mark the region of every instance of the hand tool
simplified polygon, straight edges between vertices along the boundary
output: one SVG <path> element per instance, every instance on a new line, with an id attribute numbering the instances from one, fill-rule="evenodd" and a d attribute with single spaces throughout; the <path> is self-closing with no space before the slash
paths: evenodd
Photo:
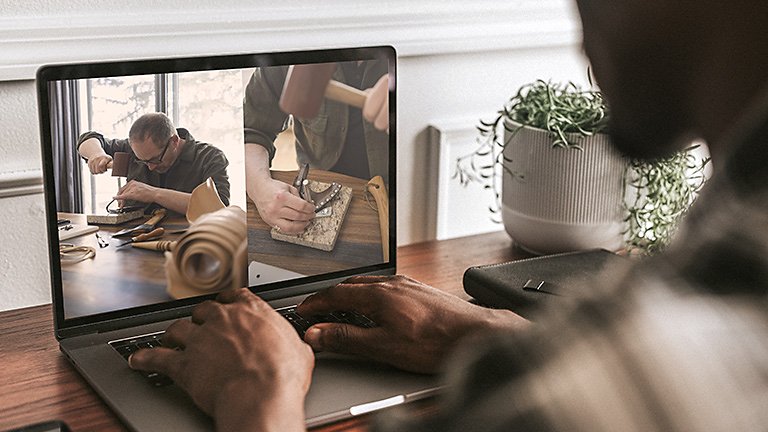
<path id="1" fill-rule="evenodd" d="M 108 163 L 107 167 L 112 169 L 111 175 L 114 177 L 127 177 L 130 163 L 130 154 L 126 152 L 115 152 L 112 160 Z"/>
<path id="2" fill-rule="evenodd" d="M 282 92 L 279 103 L 280 108 L 287 114 L 292 114 L 300 118 L 308 119 L 316 117 L 324 98 L 339 102 L 359 108 L 363 108 L 367 94 L 366 92 L 331 79 L 336 67 L 336 63 L 325 63 L 321 64 L 307 64 L 290 66 Z"/>
<path id="3" fill-rule="evenodd" d="M 178 241 L 166 240 L 156 240 L 154 241 L 150 241 L 133 243 L 131 247 L 137 248 L 156 251 L 172 251 Z"/>
<path id="4" fill-rule="evenodd" d="M 301 198 L 315 206 L 315 212 L 319 218 L 332 215 L 330 211 L 332 202 L 338 195 L 343 187 L 339 183 L 333 182 L 324 190 L 317 192 L 313 191 L 310 187 L 310 182 L 307 177 L 309 173 L 309 164 L 303 164 L 297 176 L 293 182 L 293 186 L 297 188 Z"/>
<path id="5" fill-rule="evenodd" d="M 154 240 L 163 236 L 165 232 L 164 228 L 160 227 L 146 233 L 140 234 L 116 246 L 119 248 L 128 244 L 138 242 L 142 242 L 150 240 Z"/>
<path id="6" fill-rule="evenodd" d="M 132 235 L 149 232 L 153 230 L 156 226 L 166 215 L 167 211 L 163 208 L 155 210 L 152 217 L 144 223 L 136 227 L 132 228 L 125 229 L 113 234 L 113 237 L 116 237 Z"/>
<path id="7" fill-rule="evenodd" d="M 108 240 L 101 236 L 99 232 L 96 232 L 95 235 L 97 239 L 98 244 L 100 248 L 104 248 L 109 246 L 109 240 Z"/>

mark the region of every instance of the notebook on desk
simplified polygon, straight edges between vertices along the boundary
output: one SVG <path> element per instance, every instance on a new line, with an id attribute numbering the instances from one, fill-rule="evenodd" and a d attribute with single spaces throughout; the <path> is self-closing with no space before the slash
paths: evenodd
<path id="1" fill-rule="evenodd" d="M 362 185 L 377 174 L 384 178 L 388 189 L 388 218 L 378 218 L 370 201 L 353 195 L 347 218 L 367 217 L 388 222 L 388 230 L 375 228 L 346 233 L 347 221 L 342 221 L 338 240 L 331 252 L 269 239 L 269 230 L 248 219 L 249 288 L 279 310 L 298 328 L 305 317 L 290 316 L 291 307 L 310 294 L 354 275 L 386 275 L 395 273 L 395 249 L 381 246 L 395 244 L 395 218 L 396 56 L 392 47 L 357 48 L 42 66 L 37 78 L 49 245 L 55 332 L 63 353 L 130 429 L 139 431 L 212 430 L 213 424 L 177 386 L 129 369 L 124 355 L 136 345 L 147 347 L 162 343 L 162 333 L 174 320 L 186 318 L 194 306 L 216 294 L 174 300 L 166 291 L 163 253 L 129 247 L 115 248 L 121 239 L 114 238 L 107 247 L 100 247 L 92 234 L 67 240 L 71 244 L 95 249 L 95 256 L 75 263 L 63 263 L 58 254 L 60 240 L 56 220 L 61 213 L 74 220 L 99 211 L 121 183 L 107 175 L 91 175 L 75 148 L 79 134 L 96 130 L 107 139 L 126 139 L 132 122 L 146 112 L 165 112 L 186 135 L 221 148 L 228 161 L 227 173 L 232 203 L 246 209 L 243 145 L 255 130 L 243 116 L 269 112 L 278 128 L 291 126 L 294 139 L 301 140 L 315 132 L 355 129 L 359 137 L 375 132 L 360 118 L 360 110 L 324 98 L 318 115 L 307 119 L 280 117 L 265 94 L 276 101 L 281 83 L 273 77 L 284 77 L 290 65 L 338 63 L 332 79 L 342 79 L 350 69 L 358 74 L 354 85 L 364 91 L 385 74 L 389 80 L 389 134 L 383 138 L 384 147 L 348 154 L 342 162 L 328 161 L 318 169 L 359 179 Z M 307 426 L 316 426 L 433 394 L 438 387 L 433 377 L 407 373 L 363 359 L 319 353 L 306 405 Z M 255 81 L 265 78 L 258 101 L 247 107 Z M 342 126 L 334 125 L 328 113 L 335 110 L 348 116 Z M 301 162 L 313 158 L 300 148 L 295 157 Z M 168 219 L 163 222 L 170 229 L 184 229 Z M 106 234 L 126 227 L 98 227 Z M 271 139 L 273 131 L 255 131 Z M 348 158 L 367 158 L 358 163 Z M 376 325 L 362 320 L 357 325 Z M 353 319 L 344 315 L 330 319 Z"/>

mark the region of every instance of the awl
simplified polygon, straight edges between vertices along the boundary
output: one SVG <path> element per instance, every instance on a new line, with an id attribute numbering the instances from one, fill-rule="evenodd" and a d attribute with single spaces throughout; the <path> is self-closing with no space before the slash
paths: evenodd
<path id="1" fill-rule="evenodd" d="M 155 211 L 152 217 L 144 223 L 140 225 L 135 227 L 122 230 L 112 235 L 112 237 L 117 237 L 145 233 L 152 231 L 156 226 L 166 215 L 166 209 L 161 208 Z"/>
<path id="2" fill-rule="evenodd" d="M 133 243 L 138 242 L 142 242 L 150 240 L 154 240 L 163 236 L 165 232 L 164 228 L 160 227 L 149 232 L 138 235 L 116 246 L 119 247 L 117 248 Z"/>

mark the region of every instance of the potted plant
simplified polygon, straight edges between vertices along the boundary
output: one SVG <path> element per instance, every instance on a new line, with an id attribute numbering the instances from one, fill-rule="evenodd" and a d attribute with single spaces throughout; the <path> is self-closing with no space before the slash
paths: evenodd
<path id="1" fill-rule="evenodd" d="M 695 165 L 689 149 L 673 157 L 649 164 L 625 159 L 611 144 L 606 133 L 608 111 L 601 92 L 583 89 L 572 83 L 561 85 L 539 80 L 521 88 L 504 106 L 492 121 L 482 121 L 478 127 L 480 134 L 476 151 L 457 160 L 456 176 L 463 185 L 477 180 L 494 191 L 497 200 L 489 207 L 497 221 L 500 215 L 506 230 L 518 245 L 534 253 L 550 253 L 599 247 L 615 250 L 628 246 L 646 251 L 658 249 L 668 242 L 679 218 L 692 201 L 703 180 L 695 184 L 689 182 L 686 171 Z M 652 180 L 660 169 L 674 182 L 657 183 Z M 650 216 L 659 214 L 662 207 L 673 210 L 674 215 L 664 219 Z"/>

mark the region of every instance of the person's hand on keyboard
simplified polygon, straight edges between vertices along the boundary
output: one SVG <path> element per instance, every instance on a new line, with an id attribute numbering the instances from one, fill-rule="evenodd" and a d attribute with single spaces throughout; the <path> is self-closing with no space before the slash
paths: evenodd
<path id="1" fill-rule="evenodd" d="M 221 292 L 215 301 L 206 301 L 193 309 L 191 320 L 179 320 L 170 326 L 163 337 L 163 347 L 139 350 L 129 357 L 129 365 L 135 369 L 156 371 L 168 376 L 189 394 L 197 405 L 215 419 L 217 430 L 279 430 L 283 431 L 304 430 L 304 399 L 308 390 L 314 365 L 314 356 L 310 347 L 301 341 L 291 324 L 262 300 L 246 289 Z"/>
<path id="2" fill-rule="evenodd" d="M 306 331 L 305 340 L 316 350 L 360 355 L 386 362 L 399 368 L 416 372 L 436 373 L 448 354 L 463 337 L 485 330 L 498 330 L 511 331 L 527 326 L 528 321 L 509 311 L 487 309 L 473 304 L 404 276 L 359 276 L 350 279 L 307 298 L 296 310 L 303 316 L 312 316 L 338 310 L 347 310 L 361 313 L 377 323 L 377 327 L 365 328 L 348 324 L 332 323 L 315 324 Z"/>

